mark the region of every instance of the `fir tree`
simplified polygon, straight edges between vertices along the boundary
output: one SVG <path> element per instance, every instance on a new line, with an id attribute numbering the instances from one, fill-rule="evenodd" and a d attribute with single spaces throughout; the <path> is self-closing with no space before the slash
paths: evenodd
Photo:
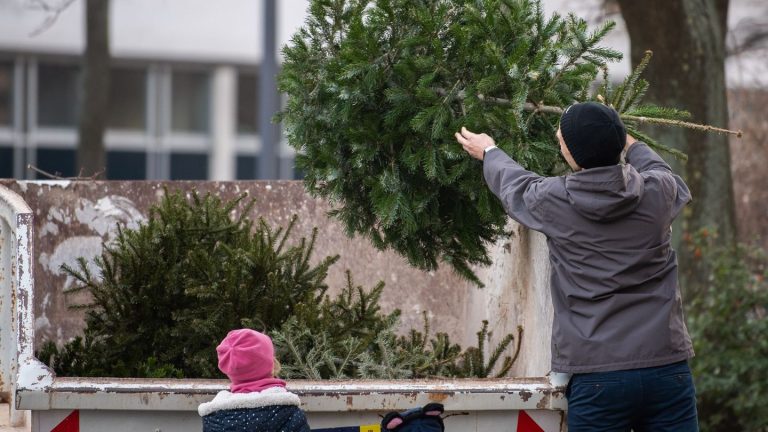
<path id="1" fill-rule="evenodd" d="M 86 291 L 92 299 L 91 303 L 73 306 L 86 309 L 86 326 L 83 337 L 77 338 L 60 348 L 49 342 L 42 347 L 38 357 L 63 375 L 129 377 L 154 376 L 220 377 L 216 364 L 215 347 L 230 329 L 245 327 L 263 330 L 277 328 L 302 304 L 316 302 L 327 290 L 325 279 L 328 269 L 339 257 L 329 256 L 314 265 L 308 264 L 316 236 L 289 246 L 288 239 L 295 217 L 285 230 L 274 230 L 261 220 L 255 225 L 246 217 L 253 203 L 243 203 L 245 196 L 226 203 L 211 195 L 200 197 L 194 192 L 189 199 L 179 192 L 166 194 L 160 203 L 152 208 L 147 221 L 134 230 L 118 227 L 118 235 L 112 244 L 104 244 L 102 254 L 94 259 L 98 274 L 91 273 L 85 259 L 80 257 L 77 268 L 63 266 L 63 270 L 78 282 L 66 294 Z M 232 214 L 237 207 L 240 215 L 235 218 Z"/>
<path id="2" fill-rule="evenodd" d="M 601 93 L 590 93 L 590 87 L 608 62 L 621 58 L 621 54 L 598 44 L 615 25 L 610 22 L 590 31 L 586 22 L 573 16 L 545 15 L 538 0 L 312 0 L 306 25 L 298 31 L 284 49 L 285 61 L 279 80 L 280 89 L 289 95 L 287 106 L 278 118 L 284 123 L 290 144 L 298 151 L 297 165 L 305 174 L 305 185 L 311 193 L 327 198 L 336 206 L 331 213 L 342 221 L 349 235 L 364 234 L 380 249 L 392 248 L 419 268 L 433 270 L 441 258 L 464 276 L 480 284 L 469 266 L 490 263 L 486 245 L 502 236 L 507 215 L 482 181 L 480 163 L 465 155 L 452 135 L 463 126 L 490 134 L 502 148 L 526 168 L 545 175 L 561 173 L 565 168 L 555 136 L 561 108 L 575 102 L 600 98 L 620 111 L 632 134 L 659 148 L 658 144 L 637 130 L 639 124 L 657 120 L 678 125 L 687 113 L 640 104 L 648 83 L 638 77 L 645 63 L 622 84 L 612 89 L 606 74 Z"/>
<path id="3" fill-rule="evenodd" d="M 219 377 L 215 347 L 230 329 L 246 327 L 271 333 L 286 376 L 306 378 L 397 378 L 431 376 L 481 376 L 492 369 L 492 364 L 481 370 L 466 366 L 467 355 L 476 356 L 478 348 L 471 348 L 465 353 L 442 332 L 429 340 L 429 327 L 425 317 L 424 332 L 412 331 L 408 337 L 397 335 L 400 312 L 383 313 L 378 304 L 385 285 L 381 282 L 369 289 L 354 284 L 348 271 L 346 284 L 339 295 L 329 298 L 325 281 L 329 267 L 339 258 L 331 255 L 310 266 L 317 229 L 308 240 L 288 241 L 297 218 L 293 218 L 285 229 L 273 229 L 260 218 L 255 224 L 248 218 L 253 202 L 245 202 L 245 195 L 226 203 L 211 195 L 166 193 L 159 204 L 150 209 L 149 219 L 134 230 L 118 226 L 117 238 L 95 258 L 96 273 L 92 273 L 85 258 L 79 258 L 77 267 L 63 266 L 63 271 L 77 281 L 65 294 L 88 292 L 91 302 L 71 306 L 86 309 L 85 333 L 60 347 L 48 341 L 37 354 L 61 376 L 79 376 L 207 378 Z M 509 346 L 510 335 L 496 349 L 499 354 Z"/>
<path id="4" fill-rule="evenodd" d="M 484 321 L 478 335 L 478 345 L 464 350 L 457 344 L 452 343 L 446 333 L 430 334 L 429 321 L 424 313 L 424 331 L 412 329 L 407 335 L 398 336 L 396 331 L 399 323 L 400 310 L 387 314 L 381 313 L 378 303 L 384 285 L 381 283 L 369 290 L 354 285 L 348 272 L 347 285 L 336 298 L 326 297 L 323 302 L 305 303 L 281 328 L 273 334 L 276 348 L 286 377 L 315 379 L 370 378 L 396 379 L 438 377 L 505 377 L 520 353 L 522 328 L 518 328 L 518 336 L 508 334 L 495 346 L 487 363 L 485 359 L 486 343 L 491 341 L 491 335 L 487 330 L 488 322 Z M 513 355 L 504 357 L 503 364 L 497 368 L 497 363 L 516 339 L 517 343 Z"/>

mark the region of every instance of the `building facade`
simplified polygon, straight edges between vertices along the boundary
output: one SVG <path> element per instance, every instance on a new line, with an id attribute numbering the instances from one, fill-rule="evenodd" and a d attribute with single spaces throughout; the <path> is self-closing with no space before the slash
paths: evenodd
<path id="1" fill-rule="evenodd" d="M 272 178 L 290 179 L 300 177 L 294 167 L 294 153 L 284 140 L 263 144 L 257 123 L 259 78 L 264 36 L 263 0 L 111 0 L 110 43 L 113 58 L 108 129 L 105 139 L 108 179 L 209 179 L 220 180 L 266 178 L 259 170 L 261 153 L 275 155 Z M 77 175 L 76 152 L 78 113 L 80 105 L 80 65 L 84 44 L 84 0 L 0 0 L 0 177 L 37 178 L 41 175 L 27 168 L 27 164 L 66 177 Z M 593 23 L 615 18 L 619 25 L 606 39 L 605 44 L 627 54 L 630 45 L 620 16 L 601 0 L 564 1 L 548 0 L 543 2 L 547 12 L 573 11 Z M 727 67 L 730 86 L 743 87 L 768 78 L 763 52 L 729 58 Z M 278 47 L 284 45 L 305 19 L 308 0 L 277 0 L 276 22 Z M 729 18 L 732 28 L 742 28 L 743 20 L 767 12 L 762 0 L 733 0 Z M 627 55 L 623 61 L 611 66 L 612 77 L 622 77 L 630 70 Z"/>
<path id="2" fill-rule="evenodd" d="M 111 0 L 110 43 L 113 57 L 109 100 L 108 129 L 105 139 L 108 179 L 212 179 L 221 180 L 261 178 L 258 167 L 262 147 L 257 120 L 259 66 L 262 55 L 262 2 L 247 0 L 216 2 L 197 0 Z M 0 0 L 0 177 L 41 178 L 40 174 L 28 169 L 27 164 L 64 177 L 77 176 L 76 159 L 77 128 L 80 105 L 81 54 L 84 48 L 84 1 L 54 3 L 48 6 L 69 5 L 58 13 L 42 10 L 27 0 Z M 278 1 L 277 14 L 278 44 L 283 45 L 301 23 L 305 14 L 306 1 Z M 272 143 L 278 179 L 296 178 L 293 151 L 284 140 Z"/>

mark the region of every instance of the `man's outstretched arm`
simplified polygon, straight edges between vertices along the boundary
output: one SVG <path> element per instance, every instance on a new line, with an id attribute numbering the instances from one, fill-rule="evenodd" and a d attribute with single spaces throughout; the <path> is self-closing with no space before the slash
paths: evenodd
<path id="1" fill-rule="evenodd" d="M 486 134 L 477 134 L 462 128 L 461 132 L 456 134 L 456 139 L 471 156 L 483 161 L 484 178 L 489 188 L 501 201 L 507 213 L 515 220 L 527 227 L 539 231 L 543 231 L 543 222 L 539 207 L 542 194 L 541 187 L 546 178 L 524 169 L 504 152 L 496 148 L 494 140 Z"/>
<path id="2" fill-rule="evenodd" d="M 655 152 L 646 144 L 637 141 L 628 134 L 627 137 L 627 144 L 625 148 L 626 154 L 626 162 L 634 167 L 638 172 L 664 177 L 671 178 L 671 181 L 663 183 L 670 185 L 666 189 L 670 200 L 671 216 L 670 220 L 674 220 L 686 204 L 690 202 L 692 198 L 689 188 L 682 178 L 674 173 L 669 165 Z M 652 174 L 655 170 L 658 174 Z"/>

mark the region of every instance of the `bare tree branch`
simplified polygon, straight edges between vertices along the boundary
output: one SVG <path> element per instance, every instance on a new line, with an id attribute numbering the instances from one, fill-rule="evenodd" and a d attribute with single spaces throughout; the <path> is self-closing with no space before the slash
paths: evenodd
<path id="1" fill-rule="evenodd" d="M 72 177 L 62 177 L 59 172 L 51 173 L 41 169 L 33 165 L 27 164 L 27 169 L 37 173 L 49 179 L 58 180 L 89 180 L 94 181 L 98 180 L 100 176 L 102 176 L 104 172 L 103 170 L 95 173 L 91 176 L 84 176 L 82 168 L 78 176 Z"/>
<path id="2" fill-rule="evenodd" d="M 740 21 L 729 33 L 729 42 L 727 49 L 726 56 L 732 56 L 739 55 L 749 51 L 764 48 L 768 48 L 768 21 L 760 21 L 750 18 L 748 18 Z"/>
<path id="3" fill-rule="evenodd" d="M 713 132 L 730 135 L 734 135 L 738 138 L 742 138 L 743 132 L 740 130 L 731 130 L 710 125 L 660 118 L 652 118 L 623 114 L 619 114 L 621 119 L 636 122 L 640 124 L 648 124 L 666 126 L 680 127 L 697 130 L 705 132 Z M 529 112 L 561 115 L 564 109 L 562 107 L 537 104 L 530 102 L 523 103 L 523 110 Z M 507 99 L 487 96 L 481 94 L 476 97 L 483 101 L 499 105 L 514 106 L 513 102 Z M 458 99 L 463 100 L 467 97 L 465 92 L 462 90 L 457 93 Z M 443 96 L 449 93 L 444 89 L 435 89 L 437 94 Z"/>
<path id="4" fill-rule="evenodd" d="M 63 11 L 64 11 L 77 0 L 62 0 L 54 4 L 50 3 L 45 0 L 28 0 L 27 8 L 31 9 L 40 10 L 48 14 L 43 22 L 33 31 L 28 35 L 31 37 L 35 37 L 50 29 L 55 23 Z"/>

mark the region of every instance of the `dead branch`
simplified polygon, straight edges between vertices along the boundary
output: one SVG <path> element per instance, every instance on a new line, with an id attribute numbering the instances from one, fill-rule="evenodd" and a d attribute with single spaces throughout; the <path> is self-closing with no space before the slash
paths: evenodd
<path id="1" fill-rule="evenodd" d="M 57 4 L 51 4 L 44 0 L 29 0 L 28 8 L 32 9 L 41 10 L 48 14 L 44 21 L 33 31 L 28 35 L 31 37 L 35 37 L 50 29 L 55 23 L 63 11 L 67 9 L 76 0 L 63 0 Z"/>
<path id="2" fill-rule="evenodd" d="M 744 133 L 740 130 L 736 131 L 717 127 L 709 125 L 705 125 L 677 120 L 644 117 L 621 114 L 619 115 L 623 120 L 636 122 L 640 124 L 648 124 L 681 127 L 708 132 L 714 132 L 728 134 L 741 138 Z M 561 115 L 564 109 L 556 106 L 549 106 L 527 102 L 522 106 L 525 111 L 536 113 L 543 113 Z M 477 95 L 477 99 L 499 105 L 512 106 L 513 104 L 510 100 L 501 98 L 492 97 L 481 95 Z M 467 99 L 464 91 L 457 92 L 457 97 L 462 100 Z M 448 93 L 443 89 L 436 89 L 437 94 L 443 96 Z"/>
<path id="3" fill-rule="evenodd" d="M 52 180 L 84 181 L 95 181 L 99 179 L 98 177 L 104 174 L 104 170 L 99 171 L 95 173 L 91 176 L 83 176 L 83 170 L 81 169 L 78 176 L 72 177 L 63 177 L 59 175 L 61 173 L 51 173 L 41 169 L 33 165 L 28 164 L 26 168 L 30 170 L 44 176 Z"/>

